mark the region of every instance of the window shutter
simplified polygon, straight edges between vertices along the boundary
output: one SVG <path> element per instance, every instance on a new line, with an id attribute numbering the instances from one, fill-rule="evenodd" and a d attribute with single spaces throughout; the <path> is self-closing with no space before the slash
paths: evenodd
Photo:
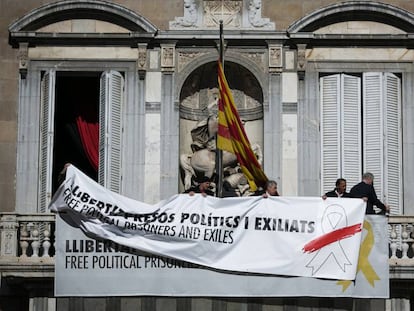
<path id="1" fill-rule="evenodd" d="M 401 203 L 401 191 L 402 187 L 401 182 L 401 156 L 400 117 L 401 95 L 401 85 L 400 78 L 391 73 L 385 73 L 384 80 L 385 85 L 384 90 L 384 129 L 385 147 L 384 151 L 385 159 L 384 190 L 385 200 L 390 206 L 391 210 L 391 214 L 402 214 Z"/>
<path id="2" fill-rule="evenodd" d="M 98 179 L 99 183 L 113 191 L 119 193 L 121 190 L 121 133 L 122 129 L 121 120 L 121 111 L 123 104 L 124 84 L 124 80 L 121 74 L 115 71 L 108 71 L 101 74 L 100 89 L 100 114 L 99 118 L 100 128 L 99 151 L 99 164 Z"/>
<path id="3" fill-rule="evenodd" d="M 384 160 L 383 147 L 383 96 L 382 73 L 378 72 L 374 72 L 372 73 L 364 73 L 363 76 L 363 132 L 363 152 L 364 156 L 363 161 L 363 167 L 365 172 L 370 172 L 374 174 L 374 185 L 378 198 L 382 201 L 384 198 L 383 175 Z"/>
<path id="4" fill-rule="evenodd" d="M 362 78 L 343 74 L 341 77 L 342 82 L 341 95 L 341 140 L 341 173 L 339 177 L 345 178 L 349 189 L 360 181 L 362 168 L 361 145 L 361 79 Z"/>
<path id="5" fill-rule="evenodd" d="M 340 174 L 340 124 L 339 120 L 340 116 L 340 74 L 336 74 L 320 78 L 321 122 L 321 145 L 322 149 L 321 154 L 321 182 L 322 194 L 333 189 L 336 180 Z"/>
<path id="6" fill-rule="evenodd" d="M 40 134 L 39 180 L 39 193 L 38 210 L 41 212 L 46 212 L 47 207 L 51 199 L 52 191 L 53 144 L 54 132 L 54 124 L 53 120 L 54 114 L 55 90 L 55 82 L 56 74 L 54 70 L 51 70 L 45 73 L 41 81 L 41 111 Z"/>

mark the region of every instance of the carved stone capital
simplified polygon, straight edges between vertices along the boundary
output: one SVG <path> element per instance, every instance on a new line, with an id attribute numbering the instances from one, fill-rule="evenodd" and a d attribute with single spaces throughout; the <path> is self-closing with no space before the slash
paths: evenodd
<path id="1" fill-rule="evenodd" d="M 28 42 L 21 42 L 23 43 L 19 43 L 19 49 L 18 53 L 19 63 L 19 72 L 21 76 L 22 79 L 25 79 L 27 75 L 28 69 L 28 61 L 29 63 L 28 54 Z"/>

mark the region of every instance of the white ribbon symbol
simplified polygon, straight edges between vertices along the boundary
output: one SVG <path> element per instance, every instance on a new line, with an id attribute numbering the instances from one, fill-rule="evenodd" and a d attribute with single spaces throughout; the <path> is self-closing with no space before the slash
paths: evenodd
<path id="1" fill-rule="evenodd" d="M 345 253 L 340 241 L 338 241 L 322 247 L 308 263 L 306 266 L 307 267 L 312 269 L 312 276 L 314 276 L 328 260 L 331 256 L 336 263 L 339 268 L 344 272 L 345 272 L 346 265 L 352 265 Z M 346 227 L 348 222 L 344 208 L 342 206 L 333 204 L 327 207 L 322 218 L 321 225 L 322 231 L 324 234 Z"/>

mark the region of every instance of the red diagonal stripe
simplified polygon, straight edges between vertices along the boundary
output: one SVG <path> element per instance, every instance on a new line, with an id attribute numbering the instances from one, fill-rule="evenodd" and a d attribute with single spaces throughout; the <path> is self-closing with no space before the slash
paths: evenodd
<path id="1" fill-rule="evenodd" d="M 220 124 L 218 126 L 218 134 L 223 137 L 230 139 L 231 139 L 231 137 L 230 133 L 228 129 L 229 128 L 224 126 Z"/>
<path id="2" fill-rule="evenodd" d="M 359 232 L 361 232 L 362 228 L 362 224 L 360 223 L 355 225 L 346 227 L 330 232 L 319 237 L 313 240 L 308 243 L 303 247 L 303 251 L 310 253 L 320 249 L 325 246 L 337 241 L 344 239 L 353 235 Z"/>

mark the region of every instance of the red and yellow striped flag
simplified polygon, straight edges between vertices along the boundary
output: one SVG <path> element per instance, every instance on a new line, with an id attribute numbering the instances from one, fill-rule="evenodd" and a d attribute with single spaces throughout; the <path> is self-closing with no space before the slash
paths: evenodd
<path id="1" fill-rule="evenodd" d="M 258 185 L 263 187 L 267 180 L 267 178 L 260 165 L 252 149 L 236 108 L 232 94 L 225 77 L 224 71 L 220 60 L 218 63 L 218 74 L 219 92 L 220 94 L 218 108 L 218 123 L 217 148 L 223 150 L 228 151 L 235 154 L 243 172 L 249 183 L 251 191 L 256 191 Z"/>

